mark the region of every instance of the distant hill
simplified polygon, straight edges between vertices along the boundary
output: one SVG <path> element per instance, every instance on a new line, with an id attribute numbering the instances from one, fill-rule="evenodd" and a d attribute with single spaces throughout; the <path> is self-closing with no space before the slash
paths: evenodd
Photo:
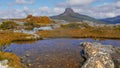
<path id="1" fill-rule="evenodd" d="M 112 18 L 108 18 L 102 19 L 100 20 L 111 24 L 113 24 L 120 23 L 120 15 Z"/>
<path id="2" fill-rule="evenodd" d="M 66 8 L 64 13 L 60 14 L 61 15 L 52 16 L 49 18 L 60 20 L 64 20 L 70 22 L 77 22 L 86 21 L 99 22 L 97 19 L 84 15 L 74 12 L 71 8 Z"/>

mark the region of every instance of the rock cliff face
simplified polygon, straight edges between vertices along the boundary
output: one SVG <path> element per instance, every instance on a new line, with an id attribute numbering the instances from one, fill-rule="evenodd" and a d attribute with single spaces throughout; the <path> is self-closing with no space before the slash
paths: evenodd
<path id="1" fill-rule="evenodd" d="M 85 56 L 83 54 L 83 57 L 86 57 L 87 60 L 85 61 L 81 68 L 119 68 L 119 63 L 118 66 L 115 65 L 113 56 L 110 55 L 117 53 L 116 52 L 116 48 L 112 46 L 104 46 L 98 43 L 92 43 L 87 42 L 80 44 L 84 47 L 83 48 Z M 117 51 L 119 50 L 118 48 Z M 119 56 L 119 53 L 118 54 Z"/>

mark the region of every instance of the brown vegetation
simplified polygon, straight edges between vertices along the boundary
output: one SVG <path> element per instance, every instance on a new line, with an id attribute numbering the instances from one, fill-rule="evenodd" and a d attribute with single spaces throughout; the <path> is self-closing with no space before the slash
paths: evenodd
<path id="1" fill-rule="evenodd" d="M 36 23 L 41 25 L 44 24 L 50 24 L 51 21 L 49 17 L 45 16 L 38 17 L 36 16 L 28 15 L 26 19 L 27 19 L 26 22 L 31 22 Z"/>
<path id="2" fill-rule="evenodd" d="M 60 29 L 56 29 L 51 31 L 39 31 L 38 34 L 43 38 L 58 38 L 56 37 L 60 38 L 63 37 L 61 38 L 66 37 L 81 38 L 99 38 L 114 39 L 120 39 L 120 30 L 111 29 L 99 28 L 83 28 L 85 29 L 75 28 L 72 29 L 68 28 L 58 28 Z"/>
<path id="3" fill-rule="evenodd" d="M 29 35 L 21 33 L 14 33 L 11 31 L 3 31 L 1 32 L 0 33 L 0 48 L 1 48 L 5 45 L 9 45 L 11 42 L 16 41 L 20 41 L 33 40 L 28 37 L 31 37 L 31 35 Z M 9 61 L 8 65 L 11 67 L 16 68 L 23 68 L 24 65 L 21 63 L 21 59 L 16 55 L 11 53 L 5 52 L 1 52 L 0 50 L 0 61 L 3 60 L 8 60 Z"/>
<path id="4" fill-rule="evenodd" d="M 3 46 L 9 44 L 14 41 L 16 41 L 20 40 L 18 41 L 23 40 L 31 40 L 26 37 L 30 37 L 31 35 L 20 33 L 15 33 L 11 31 L 3 31 L 1 32 L 0 33 L 0 46 Z"/>
<path id="5" fill-rule="evenodd" d="M 0 62 L 2 60 L 6 60 L 7 59 L 9 63 L 8 64 L 10 67 L 15 68 L 23 68 L 24 65 L 21 63 L 21 59 L 17 56 L 15 54 L 4 52 L 0 52 Z"/>
<path id="6" fill-rule="evenodd" d="M 4 22 L 0 25 L 0 29 L 6 30 L 7 29 L 12 29 L 17 28 L 15 27 L 19 25 L 15 22 L 13 21 L 6 21 Z"/>

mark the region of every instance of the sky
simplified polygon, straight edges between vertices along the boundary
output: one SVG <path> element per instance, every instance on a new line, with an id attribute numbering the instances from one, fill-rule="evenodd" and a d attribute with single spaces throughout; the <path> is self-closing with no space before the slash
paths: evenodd
<path id="1" fill-rule="evenodd" d="M 59 14 L 64 12 L 65 8 L 72 8 L 75 12 L 86 15 L 96 18 L 103 18 L 114 17 L 120 15 L 120 0 L 0 0 L 0 18 L 22 18 L 26 17 L 26 16 L 31 14 L 35 16 L 48 16 L 59 15 Z"/>

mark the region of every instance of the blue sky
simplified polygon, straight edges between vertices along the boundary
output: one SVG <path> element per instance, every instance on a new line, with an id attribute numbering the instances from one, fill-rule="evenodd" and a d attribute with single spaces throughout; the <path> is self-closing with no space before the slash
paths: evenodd
<path id="1" fill-rule="evenodd" d="M 91 5 L 93 6 L 97 6 L 102 5 L 106 3 L 111 3 L 115 1 L 116 0 L 105 0 L 103 1 L 98 1 L 100 2 L 96 1 L 96 2 Z"/>
<path id="2" fill-rule="evenodd" d="M 7 9 L 8 7 L 11 7 L 11 8 L 23 8 L 25 6 L 29 7 L 29 8 L 35 8 L 36 9 L 40 7 L 49 6 L 50 8 L 54 8 L 59 2 L 65 2 L 65 0 L 60 0 L 60 1 L 57 0 L 33 0 L 33 3 L 29 3 L 29 1 L 32 1 L 32 0 L 26 0 L 26 1 L 28 1 L 28 5 L 27 2 L 25 3 L 20 2 L 21 0 L 18 0 L 19 1 L 19 3 L 14 0 L 0 0 L 0 5 L 1 6 L 0 9 Z M 24 1 L 25 1 L 25 0 Z"/>
<path id="3" fill-rule="evenodd" d="M 84 14 L 92 17 L 99 18 L 113 17 L 119 15 L 120 15 L 120 0 L 0 0 L 0 18 L 17 18 L 26 17 L 26 15 L 31 14 L 36 16 L 40 16 L 44 15 L 49 16 L 56 15 L 62 13 L 66 7 L 70 7 L 73 8 L 74 11 L 80 13 L 80 14 Z M 27 14 L 24 13 L 26 12 Z"/>

